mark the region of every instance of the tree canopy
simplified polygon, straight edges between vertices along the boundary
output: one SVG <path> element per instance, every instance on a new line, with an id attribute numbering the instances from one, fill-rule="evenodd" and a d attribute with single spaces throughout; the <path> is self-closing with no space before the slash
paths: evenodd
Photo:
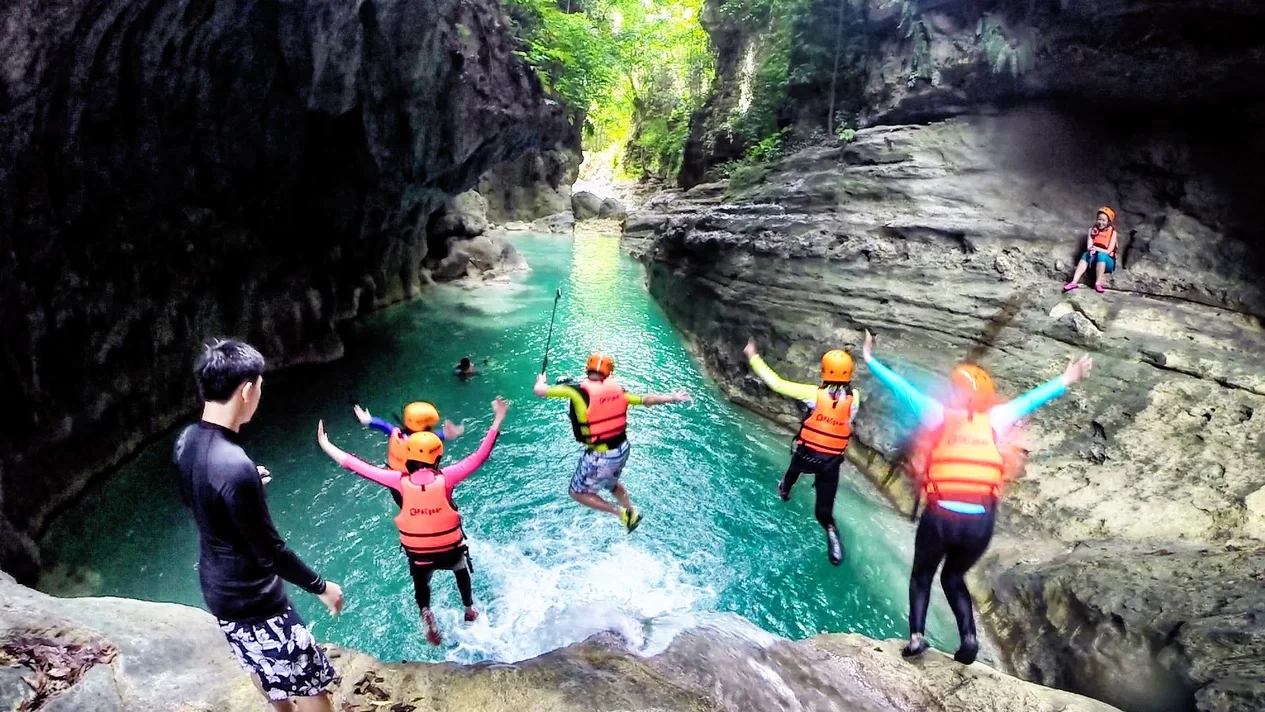
<path id="1" fill-rule="evenodd" d="M 622 174 L 634 177 L 673 175 L 679 165 L 692 111 L 702 103 L 713 79 L 713 59 L 708 38 L 698 21 L 703 0 L 504 0 L 514 24 L 523 57 L 534 67 L 548 88 L 584 120 L 584 148 L 589 154 L 608 154 Z"/>

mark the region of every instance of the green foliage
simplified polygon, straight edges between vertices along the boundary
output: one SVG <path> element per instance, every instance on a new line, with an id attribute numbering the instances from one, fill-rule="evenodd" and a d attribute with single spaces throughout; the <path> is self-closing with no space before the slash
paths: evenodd
<path id="1" fill-rule="evenodd" d="M 688 131 L 690 113 L 700 106 L 712 81 L 714 62 L 708 40 L 697 19 L 704 0 L 503 0 L 510 14 L 520 46 L 520 55 L 535 68 L 548 89 L 568 106 L 587 115 L 584 133 L 585 151 L 609 156 L 625 173 L 636 175 L 663 175 L 678 169 Z M 625 146 L 623 151 L 606 151 L 613 145 Z"/>
<path id="2" fill-rule="evenodd" d="M 1033 50 L 1027 42 L 1021 40 L 1013 43 L 1006 37 L 1001 23 L 991 16 L 984 16 L 980 21 L 976 31 L 976 40 L 984 58 L 995 73 L 1009 72 L 1012 76 L 1016 77 L 1031 69 L 1033 62 Z"/>
<path id="3" fill-rule="evenodd" d="M 729 191 L 734 192 L 745 190 L 755 186 L 763 181 L 768 170 L 765 166 L 757 165 L 737 165 L 731 172 L 729 178 Z"/>
<path id="4" fill-rule="evenodd" d="M 790 130 L 788 127 L 759 141 L 751 146 L 746 153 L 744 160 L 748 165 L 770 161 L 781 156 L 786 145 L 786 140 Z"/>
<path id="5" fill-rule="evenodd" d="M 837 137 L 842 143 L 847 144 L 855 140 L 856 132 L 853 128 L 845 125 L 840 128 L 837 132 Z"/>

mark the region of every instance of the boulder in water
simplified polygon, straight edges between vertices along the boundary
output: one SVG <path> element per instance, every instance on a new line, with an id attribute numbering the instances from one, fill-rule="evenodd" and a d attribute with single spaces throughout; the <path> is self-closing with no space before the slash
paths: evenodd
<path id="1" fill-rule="evenodd" d="M 478 191 L 470 190 L 453 197 L 432 215 L 428 227 L 428 237 L 433 238 L 469 238 L 481 235 L 487 230 L 489 224 L 487 216 L 488 202 Z"/>
<path id="2" fill-rule="evenodd" d="M 606 219 L 623 220 L 627 215 L 627 210 L 621 201 L 612 197 L 602 201 L 599 211 L 598 217 L 602 219 Z"/>
<path id="3" fill-rule="evenodd" d="M 497 278 L 514 272 L 528 270 L 528 264 L 517 250 L 501 236 L 496 234 L 488 234 L 466 239 L 450 239 L 447 244 L 448 254 L 431 269 L 431 276 L 437 281 L 450 281 L 463 278 L 482 280 Z"/>
<path id="4" fill-rule="evenodd" d="M 592 193 L 585 191 L 580 191 L 573 194 L 571 201 L 572 211 L 576 220 L 582 221 L 598 217 L 600 213 L 603 201 L 599 197 Z"/>
<path id="5" fill-rule="evenodd" d="M 576 220 L 574 216 L 568 212 L 563 212 L 543 218 L 537 220 L 532 223 L 532 228 L 538 232 L 554 234 L 559 234 L 570 233 L 574 231 Z"/>

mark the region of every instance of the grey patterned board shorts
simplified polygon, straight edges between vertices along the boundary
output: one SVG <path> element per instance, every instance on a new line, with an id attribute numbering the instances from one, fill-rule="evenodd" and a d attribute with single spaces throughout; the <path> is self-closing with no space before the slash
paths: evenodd
<path id="1" fill-rule="evenodd" d="M 626 441 L 615 449 L 604 452 L 586 451 L 581 457 L 570 483 L 570 491 L 583 494 L 594 494 L 602 490 L 611 490 L 618 484 L 621 473 L 628 461 L 630 450 L 630 443 Z"/>
<path id="2" fill-rule="evenodd" d="M 308 697 L 322 694 L 338 680 L 336 672 L 297 613 L 288 605 L 283 614 L 261 621 L 248 623 L 218 620 L 219 624 L 242 667 L 248 672 L 257 676 L 265 693 L 271 702 L 284 701 L 292 697 Z"/>

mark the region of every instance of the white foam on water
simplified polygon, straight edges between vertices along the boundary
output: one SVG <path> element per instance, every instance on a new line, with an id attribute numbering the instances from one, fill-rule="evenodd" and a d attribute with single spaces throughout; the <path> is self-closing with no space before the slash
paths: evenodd
<path id="1" fill-rule="evenodd" d="M 460 609 L 444 611 L 440 625 L 455 646 L 445 655 L 449 661 L 465 663 L 487 661 L 516 662 L 585 640 L 598 633 L 612 632 L 624 639 L 629 650 L 642 655 L 654 655 L 666 649 L 678 633 L 699 624 L 695 611 L 710 607 L 715 591 L 688 583 L 678 563 L 656 555 L 636 544 L 625 542 L 612 543 L 605 551 L 594 551 L 589 532 L 566 531 L 561 539 L 503 544 L 471 543 L 477 576 L 496 596 L 483 602 L 481 618 L 472 626 L 459 623 Z"/>

